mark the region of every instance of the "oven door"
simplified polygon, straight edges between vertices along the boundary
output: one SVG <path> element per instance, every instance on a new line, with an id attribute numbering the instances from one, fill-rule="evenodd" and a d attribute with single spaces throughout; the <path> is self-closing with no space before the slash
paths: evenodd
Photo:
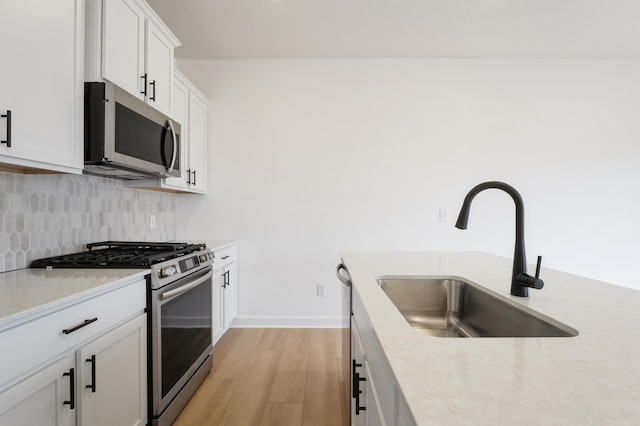
<path id="1" fill-rule="evenodd" d="M 160 415 L 209 355 L 212 347 L 212 266 L 206 268 L 156 290 L 152 290 L 152 345 L 153 415 Z"/>

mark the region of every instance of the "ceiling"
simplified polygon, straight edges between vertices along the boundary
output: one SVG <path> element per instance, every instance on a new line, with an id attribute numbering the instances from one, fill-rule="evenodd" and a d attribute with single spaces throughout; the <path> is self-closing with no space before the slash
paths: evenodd
<path id="1" fill-rule="evenodd" d="M 303 58 L 326 57 L 410 57 L 603 58 L 640 58 L 640 0 L 146 0 L 173 31 L 183 44 L 176 52 L 177 58 Z"/>

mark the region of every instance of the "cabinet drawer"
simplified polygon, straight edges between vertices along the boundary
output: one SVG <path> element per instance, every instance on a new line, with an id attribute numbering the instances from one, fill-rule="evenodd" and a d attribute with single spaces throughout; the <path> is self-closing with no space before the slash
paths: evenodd
<path id="1" fill-rule="evenodd" d="M 228 247 L 221 250 L 214 250 L 214 255 L 215 257 L 213 266 L 214 270 L 218 270 L 225 267 L 229 264 L 237 260 L 237 245 L 232 246 Z"/>
<path id="2" fill-rule="evenodd" d="M 0 353 L 0 387 L 3 387 L 5 383 L 23 374 L 31 367 L 42 364 L 53 357 L 96 337 L 121 322 L 144 311 L 146 304 L 146 280 L 138 280 L 130 284 L 26 323 L 0 333 L 3 349 Z M 70 330 L 94 318 L 98 319 L 75 330 Z M 66 335 L 63 330 L 70 331 Z"/>

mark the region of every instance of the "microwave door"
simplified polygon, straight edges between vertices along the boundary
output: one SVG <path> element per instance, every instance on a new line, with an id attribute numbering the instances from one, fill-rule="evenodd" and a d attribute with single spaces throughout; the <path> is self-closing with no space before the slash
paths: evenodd
<path id="1" fill-rule="evenodd" d="M 106 92 L 105 113 L 105 122 L 104 157 L 109 162 L 129 169 L 143 170 L 151 176 L 163 177 L 180 175 L 179 160 L 180 124 L 171 122 L 166 116 L 115 86 L 108 85 L 111 96 Z"/>

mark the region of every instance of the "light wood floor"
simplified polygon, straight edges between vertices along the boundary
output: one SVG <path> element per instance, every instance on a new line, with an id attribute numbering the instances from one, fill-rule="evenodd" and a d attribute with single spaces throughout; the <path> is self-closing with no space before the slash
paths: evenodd
<path id="1" fill-rule="evenodd" d="M 213 369 L 175 422 L 176 426 L 223 425 L 235 426 L 292 426 L 301 425 L 342 426 L 348 424 L 348 396 L 344 395 L 340 353 L 341 329 L 230 329 L 216 345 L 213 352 Z"/>

